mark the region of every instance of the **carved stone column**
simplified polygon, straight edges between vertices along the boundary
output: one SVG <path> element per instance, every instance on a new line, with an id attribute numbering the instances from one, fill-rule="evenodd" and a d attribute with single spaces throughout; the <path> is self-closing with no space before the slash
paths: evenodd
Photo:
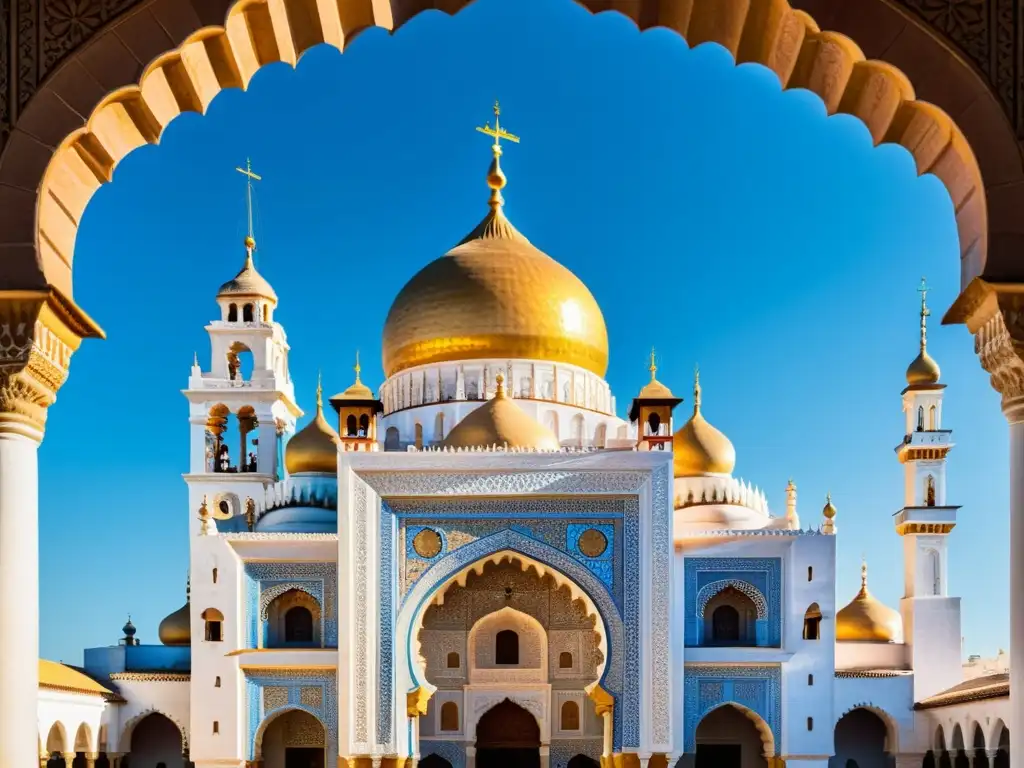
<path id="1" fill-rule="evenodd" d="M 76 756 L 76 752 L 66 752 L 61 754 L 66 768 L 72 768 L 74 760 Z"/>
<path id="2" fill-rule="evenodd" d="M 1024 286 L 994 286 L 982 284 L 968 289 L 958 302 L 968 306 L 965 312 L 968 328 L 975 336 L 975 348 L 982 366 L 991 376 L 991 384 L 1002 396 L 1002 409 L 1009 425 L 1010 492 L 1010 602 L 1011 652 L 1024 659 Z M 1024 696 L 1013 696 L 1010 701 L 1011 713 L 1007 726 L 1011 733 L 1024 733 Z M 1010 689 L 1024 690 L 1024 664 L 1015 664 L 1010 669 Z M 1023 768 L 1024 758 L 1010 756 L 1012 768 Z"/>
<path id="3" fill-rule="evenodd" d="M 85 760 L 86 768 L 95 768 L 95 764 L 99 757 L 99 753 L 85 753 Z"/>
<path id="4" fill-rule="evenodd" d="M 47 413 L 67 375 L 70 358 L 84 336 L 101 334 L 98 328 L 71 303 L 51 291 L 0 291 L 0 603 L 5 607 L 0 613 L 0 768 L 16 768 L 39 762 L 37 727 L 38 673 L 38 482 L 37 450 L 44 433 Z"/>
<path id="5" fill-rule="evenodd" d="M 465 746 L 466 758 L 466 768 L 476 768 L 476 748 L 473 746 Z"/>

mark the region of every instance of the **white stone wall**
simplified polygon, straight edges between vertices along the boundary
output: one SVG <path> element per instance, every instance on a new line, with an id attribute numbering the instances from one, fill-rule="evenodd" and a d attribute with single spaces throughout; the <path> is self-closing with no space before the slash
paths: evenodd
<path id="1" fill-rule="evenodd" d="M 108 703 L 101 696 L 41 688 L 39 692 L 38 707 L 39 738 L 42 751 L 74 752 L 79 751 L 96 753 L 107 750 L 107 743 L 113 730 L 116 736 L 117 716 L 117 707 Z"/>

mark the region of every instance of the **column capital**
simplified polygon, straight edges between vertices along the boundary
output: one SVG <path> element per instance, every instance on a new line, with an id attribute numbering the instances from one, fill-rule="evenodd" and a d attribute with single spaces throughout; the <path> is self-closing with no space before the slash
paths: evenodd
<path id="1" fill-rule="evenodd" d="M 966 312 L 964 319 L 975 340 L 975 351 L 983 368 L 990 374 L 990 383 L 1002 396 L 1003 413 L 1011 424 L 1024 421 L 1024 285 L 1000 285 L 982 284 L 966 291 L 964 296 L 970 295 L 973 300 L 965 305 Z"/>
<path id="2" fill-rule="evenodd" d="M 13 433 L 41 441 L 44 432 L 48 407 L 55 401 L 57 391 L 67 378 L 71 356 L 86 336 L 103 337 L 100 328 L 69 300 L 51 291 L 0 291 L 0 433 Z"/>

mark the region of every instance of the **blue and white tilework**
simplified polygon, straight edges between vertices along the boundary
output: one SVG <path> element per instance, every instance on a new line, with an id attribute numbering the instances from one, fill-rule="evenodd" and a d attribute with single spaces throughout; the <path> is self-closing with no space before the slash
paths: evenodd
<path id="1" fill-rule="evenodd" d="M 777 647 L 781 644 L 781 560 L 777 558 L 723 558 L 689 557 L 684 559 L 685 609 L 685 645 L 698 646 L 703 643 L 704 621 L 703 610 L 709 600 L 722 589 L 731 585 L 750 596 L 757 609 L 757 645 Z"/>
<path id="2" fill-rule="evenodd" d="M 779 666 L 726 667 L 722 666 L 685 666 L 684 671 L 684 751 L 691 754 L 696 751 L 696 731 L 701 720 L 712 710 L 724 704 L 734 703 L 754 712 L 768 725 L 773 735 L 776 754 L 781 744 L 781 670 Z"/>
<path id="3" fill-rule="evenodd" d="M 566 528 L 566 538 L 565 547 L 568 552 L 592 571 L 609 587 L 613 587 L 613 570 L 617 541 L 615 534 L 615 526 L 611 524 L 586 522 L 587 523 L 567 523 Z M 582 552 L 579 545 L 580 536 L 589 529 L 596 529 L 604 535 L 607 541 L 607 547 L 598 557 L 589 557 Z"/>
<path id="4" fill-rule="evenodd" d="M 252 648 L 260 647 L 261 639 L 266 637 L 266 610 L 273 598 L 291 589 L 298 589 L 311 595 L 322 606 L 322 635 L 325 647 L 337 647 L 338 639 L 337 598 L 337 571 L 335 563 L 287 562 L 245 562 L 247 647 Z"/>
<path id="5" fill-rule="evenodd" d="M 269 724 L 277 715 L 290 710 L 299 710 L 307 712 L 317 718 L 325 728 L 327 736 L 328 755 L 338 755 L 338 705 L 336 672 L 332 670 L 279 669 L 247 674 L 245 678 L 247 709 L 248 736 L 246 749 L 249 760 L 257 760 L 257 735 L 262 739 L 261 725 Z M 267 687 L 287 688 L 287 703 L 265 710 L 264 692 Z M 302 692 L 304 688 L 315 688 L 320 690 L 320 696 L 303 701 Z M 314 703 L 318 697 L 319 704 Z"/>

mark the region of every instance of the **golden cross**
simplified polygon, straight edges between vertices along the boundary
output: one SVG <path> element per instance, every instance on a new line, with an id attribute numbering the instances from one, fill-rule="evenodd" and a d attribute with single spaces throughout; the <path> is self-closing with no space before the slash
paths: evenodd
<path id="1" fill-rule="evenodd" d="M 252 203 L 252 180 L 261 181 L 261 177 L 252 171 L 250 159 L 247 157 L 245 170 L 237 166 L 235 170 L 247 177 L 247 200 L 248 222 L 248 238 L 247 242 L 254 241 L 253 230 Z"/>
<path id="2" fill-rule="evenodd" d="M 926 280 L 923 276 L 918 290 L 921 294 L 920 327 L 920 346 L 923 351 L 926 346 L 926 318 L 931 315 L 926 303 L 926 297 L 929 289 Z"/>
<path id="3" fill-rule="evenodd" d="M 483 127 L 476 127 L 477 131 L 492 137 L 494 140 L 494 147 L 500 154 L 500 140 L 505 139 L 514 143 L 520 143 L 520 138 L 502 129 L 500 125 L 500 103 L 496 100 L 493 108 L 495 119 L 495 126 L 491 128 L 488 121 Z"/>

